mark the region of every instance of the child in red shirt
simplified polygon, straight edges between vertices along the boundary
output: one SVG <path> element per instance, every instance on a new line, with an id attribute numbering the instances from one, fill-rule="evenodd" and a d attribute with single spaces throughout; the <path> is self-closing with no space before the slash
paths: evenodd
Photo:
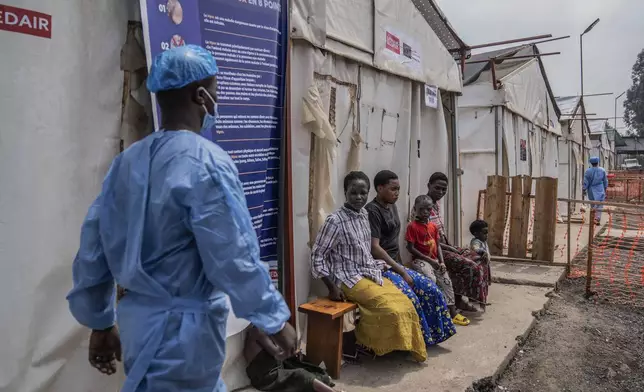
<path id="1" fill-rule="evenodd" d="M 454 323 L 463 326 L 469 325 L 470 321 L 465 317 L 458 313 L 455 304 L 455 297 L 453 287 L 445 266 L 440 248 L 440 236 L 439 231 L 435 224 L 431 223 L 429 219 L 433 201 L 428 195 L 421 195 L 416 198 L 414 204 L 415 216 L 415 220 L 408 224 L 405 237 L 407 243 L 407 247 L 413 258 L 411 268 L 431 279 L 438 285 L 444 294 Z"/>

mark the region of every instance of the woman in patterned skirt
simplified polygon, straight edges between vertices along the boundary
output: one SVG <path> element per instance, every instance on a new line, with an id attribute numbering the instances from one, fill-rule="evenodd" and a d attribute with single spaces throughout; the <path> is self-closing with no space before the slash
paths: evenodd
<path id="1" fill-rule="evenodd" d="M 445 196 L 448 188 L 448 178 L 444 173 L 436 172 L 430 178 L 428 184 L 428 195 L 434 202 L 433 208 L 430 215 L 430 221 L 438 227 L 441 239 L 441 248 L 446 266 L 451 279 L 456 296 L 456 304 L 458 308 L 466 312 L 476 312 L 477 309 L 465 301 L 464 297 L 477 304 L 484 310 L 487 304 L 488 288 L 488 268 L 485 264 L 480 262 L 481 257 L 475 252 L 469 249 L 455 247 L 449 244 L 440 214 L 440 206 L 438 202 Z"/>

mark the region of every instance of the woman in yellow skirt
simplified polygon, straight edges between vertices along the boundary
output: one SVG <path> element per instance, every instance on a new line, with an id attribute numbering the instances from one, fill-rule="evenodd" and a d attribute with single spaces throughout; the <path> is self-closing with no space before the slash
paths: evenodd
<path id="1" fill-rule="evenodd" d="M 322 280 L 328 288 L 330 299 L 340 301 L 349 300 L 357 304 L 360 310 L 360 321 L 356 327 L 356 337 L 359 344 L 371 350 L 377 355 L 383 355 L 395 351 L 404 351 L 411 352 L 416 360 L 422 362 L 426 360 L 427 354 L 419 317 L 411 300 L 390 281 L 381 274 L 387 265 L 381 260 L 374 260 L 371 254 L 371 237 L 367 212 L 364 207 L 368 199 L 370 184 L 369 178 L 363 172 L 353 171 L 344 178 L 344 188 L 346 201 L 343 207 L 327 217 L 319 231 L 312 250 L 311 260 L 313 276 Z"/>

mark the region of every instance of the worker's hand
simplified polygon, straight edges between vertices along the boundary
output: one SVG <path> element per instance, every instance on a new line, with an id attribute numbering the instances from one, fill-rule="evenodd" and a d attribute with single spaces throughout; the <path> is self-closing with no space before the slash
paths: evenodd
<path id="1" fill-rule="evenodd" d="M 346 301 L 346 297 L 342 291 L 341 289 L 334 285 L 329 289 L 329 298 L 333 301 L 343 302 Z"/>
<path id="2" fill-rule="evenodd" d="M 105 330 L 92 330 L 89 343 L 89 359 L 90 365 L 105 374 L 110 375 L 114 374 L 116 371 L 116 361 L 121 361 L 121 344 L 119 335 L 116 327 L 112 327 Z"/>
<path id="3" fill-rule="evenodd" d="M 271 336 L 271 338 L 277 346 L 281 349 L 281 354 L 275 359 L 282 360 L 293 357 L 297 349 L 297 334 L 294 328 L 287 322 L 284 327 L 281 331 L 276 334 Z"/>

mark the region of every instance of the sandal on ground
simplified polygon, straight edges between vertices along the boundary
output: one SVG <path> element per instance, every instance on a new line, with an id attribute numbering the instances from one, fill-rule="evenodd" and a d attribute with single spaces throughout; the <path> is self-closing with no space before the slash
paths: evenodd
<path id="1" fill-rule="evenodd" d="M 462 315 L 461 314 L 457 314 L 452 320 L 454 324 L 456 324 L 462 326 L 467 326 L 470 324 L 470 320 Z"/>

